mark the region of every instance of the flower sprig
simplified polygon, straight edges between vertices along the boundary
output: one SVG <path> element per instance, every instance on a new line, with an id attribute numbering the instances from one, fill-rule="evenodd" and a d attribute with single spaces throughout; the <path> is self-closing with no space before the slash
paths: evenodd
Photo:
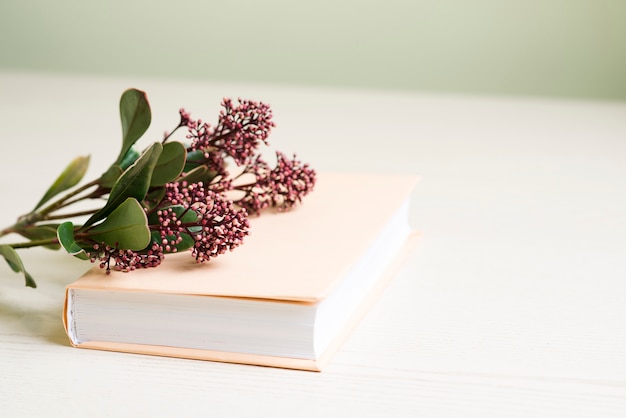
<path id="1" fill-rule="evenodd" d="M 268 145 L 268 137 L 274 125 L 271 108 L 265 103 L 239 99 L 236 104 L 230 99 L 223 99 L 216 126 L 195 119 L 184 109 L 179 110 L 180 122 L 171 132 L 139 152 L 135 146 L 151 124 L 151 113 L 146 94 L 136 88 L 124 91 L 120 100 L 120 112 L 122 128 L 122 146 L 116 159 L 99 178 L 79 186 L 89 166 L 89 157 L 77 157 L 66 167 L 32 210 L 19 218 L 16 223 L 0 231 L 0 236 L 19 233 L 26 241 L 0 245 L 0 253 L 14 271 L 23 274 L 27 286 L 36 287 L 36 283 L 26 269 L 18 253 L 20 249 L 41 246 L 52 249 L 63 249 L 73 256 L 96 263 L 108 273 L 114 270 L 126 272 L 160 265 L 168 253 L 188 251 L 197 262 L 205 262 L 240 246 L 250 231 L 249 214 L 258 215 L 265 209 L 289 210 L 315 187 L 316 173 L 309 165 L 276 151 L 276 163 L 273 167 L 264 160 L 259 151 L 260 145 Z M 91 210 L 67 211 L 71 206 L 84 201 L 97 201 L 101 205 Z M 184 140 L 173 140 L 175 132 L 186 129 Z M 78 224 L 74 219 L 86 219 Z"/>

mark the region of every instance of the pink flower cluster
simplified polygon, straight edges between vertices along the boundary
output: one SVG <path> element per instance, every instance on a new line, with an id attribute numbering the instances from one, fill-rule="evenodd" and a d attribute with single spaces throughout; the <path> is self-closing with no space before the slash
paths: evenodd
<path id="1" fill-rule="evenodd" d="M 204 262 L 235 248 L 243 243 L 243 239 L 248 233 L 249 223 L 245 209 L 236 209 L 231 201 L 227 200 L 223 195 L 205 187 L 202 182 L 190 184 L 184 183 L 171 183 L 166 186 L 166 195 L 165 200 L 172 205 L 180 205 L 184 206 L 184 212 L 179 216 L 172 210 L 167 211 L 168 215 L 160 224 L 160 234 L 166 251 L 170 252 L 174 246 L 182 241 L 182 234 L 187 234 L 195 241 L 191 252 L 198 262 Z M 195 220 L 183 222 L 184 214 L 193 210 Z"/>
<path id="2" fill-rule="evenodd" d="M 164 254 L 161 247 L 156 243 L 153 242 L 147 251 L 137 252 L 130 250 L 123 250 L 115 248 L 105 244 L 93 244 L 93 250 L 88 254 L 92 263 L 99 261 L 99 267 L 106 270 L 106 274 L 110 274 L 112 265 L 114 270 L 118 271 L 127 272 L 135 270 L 138 268 L 144 268 L 155 267 L 161 264 L 164 258 Z"/>
<path id="3" fill-rule="evenodd" d="M 268 144 L 268 136 L 274 124 L 270 107 L 265 103 L 239 99 L 236 107 L 230 99 L 224 99 L 218 122 L 215 129 L 200 120 L 194 121 L 184 109 L 180 110 L 181 126 L 187 126 L 189 130 L 188 138 L 192 140 L 189 151 L 203 151 L 204 161 L 194 161 L 205 166 L 216 175 L 216 179 L 209 187 L 213 190 L 224 192 L 234 189 L 245 192 L 243 197 L 234 202 L 252 213 L 258 214 L 265 208 L 274 207 L 280 210 L 287 210 L 302 200 L 305 195 L 312 191 L 315 183 L 315 171 L 307 164 L 303 164 L 294 157 L 290 159 L 280 152 L 276 152 L 277 160 L 275 168 L 270 167 L 256 152 L 260 143 Z M 241 174 L 254 174 L 255 182 L 233 187 L 226 168 L 226 157 L 231 157 L 237 165 L 246 166 Z"/>
<path id="4" fill-rule="evenodd" d="M 247 167 L 245 172 L 254 174 L 256 179 L 255 183 L 235 187 L 235 189 L 245 192 L 244 197 L 237 201 L 237 204 L 245 208 L 252 213 L 259 214 L 261 210 L 270 207 L 274 207 L 279 210 L 288 210 L 301 200 L 306 195 L 313 190 L 316 179 L 316 172 L 307 165 L 297 160 L 295 155 L 290 160 L 282 152 L 276 152 L 277 160 L 276 165 L 273 169 L 261 158 L 257 157 L 254 162 Z"/>
<path id="5" fill-rule="evenodd" d="M 189 130 L 188 138 L 192 140 L 190 149 L 194 151 L 203 151 L 205 158 L 209 159 L 212 155 L 215 163 L 216 156 L 221 161 L 227 156 L 231 157 L 237 165 L 243 165 L 252 161 L 260 142 L 267 144 L 267 139 L 271 130 L 275 125 L 272 119 L 272 112 L 269 106 L 261 102 L 238 99 L 238 105 L 234 105 L 231 99 L 225 98 L 221 104 L 223 108 L 220 113 L 217 125 L 214 129 L 208 124 L 200 120 L 196 121 L 191 120 L 188 113 L 181 109 L 181 124 L 185 123 Z"/>

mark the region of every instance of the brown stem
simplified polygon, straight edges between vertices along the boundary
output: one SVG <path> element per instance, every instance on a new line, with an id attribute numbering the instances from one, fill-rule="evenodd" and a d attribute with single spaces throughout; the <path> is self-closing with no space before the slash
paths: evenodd
<path id="1" fill-rule="evenodd" d="M 95 186 L 99 184 L 99 179 L 97 179 L 88 183 L 69 193 L 61 199 L 39 211 L 39 214 L 44 215 L 59 209 L 68 205 L 67 201 L 71 198 L 86 190 L 91 187 Z M 75 199 L 69 202 L 74 203 L 82 199 Z"/>
<path id="2" fill-rule="evenodd" d="M 162 144 L 165 144 L 166 142 L 177 130 L 183 126 L 182 124 L 179 124 L 177 127 L 168 134 L 166 135 L 162 141 Z"/>
<path id="3" fill-rule="evenodd" d="M 17 232 L 14 225 L 10 227 L 8 227 L 0 231 L 0 237 L 13 233 L 15 233 Z"/>
<path id="4" fill-rule="evenodd" d="M 90 209 L 92 210 L 87 210 L 70 213 L 66 214 L 56 215 L 51 215 L 45 216 L 43 220 L 53 220 L 66 219 L 72 217 L 77 217 L 81 216 L 90 215 L 98 211 L 98 209 Z"/>
<path id="5" fill-rule="evenodd" d="M 32 248 L 32 247 L 48 245 L 59 244 L 59 243 L 58 239 L 54 238 L 55 239 L 49 239 L 35 240 L 24 242 L 9 244 L 7 244 L 13 248 L 13 249 L 28 248 Z"/>
<path id="6" fill-rule="evenodd" d="M 90 182 L 69 193 L 62 198 L 37 212 L 33 212 L 20 216 L 15 224 L 0 231 L 0 237 L 12 233 L 16 233 L 45 219 L 61 219 L 56 216 L 48 216 L 49 213 L 64 207 L 71 203 L 74 203 L 87 197 L 84 197 L 67 202 L 71 198 L 90 188 L 99 184 L 99 179 Z M 73 215 L 63 215 L 63 217 L 68 217 Z M 21 243 L 19 248 L 22 248 Z"/>

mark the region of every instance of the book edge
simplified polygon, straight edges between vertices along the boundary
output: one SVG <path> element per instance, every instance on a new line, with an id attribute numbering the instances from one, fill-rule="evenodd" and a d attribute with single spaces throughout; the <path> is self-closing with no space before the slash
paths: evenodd
<path id="1" fill-rule="evenodd" d="M 124 353 L 150 355 L 165 357 L 179 358 L 240 364 L 319 372 L 328 364 L 330 360 L 352 333 L 406 260 L 409 254 L 416 244 L 419 233 L 413 231 L 406 240 L 400 252 L 387 267 L 376 284 L 351 316 L 347 323 L 338 336 L 318 359 L 306 359 L 217 351 L 175 347 L 96 341 L 91 341 L 77 344 L 70 338 L 68 313 L 69 305 L 69 288 L 66 289 L 66 294 L 63 315 L 63 322 L 66 333 L 72 347 Z"/>
<path id="2" fill-rule="evenodd" d="M 380 298 L 385 289 L 400 270 L 417 244 L 420 233 L 413 230 L 405 240 L 404 244 L 400 250 L 383 271 L 376 283 L 354 311 L 338 335 L 320 357 L 317 359 L 318 367 L 323 368 L 347 340 L 353 332 L 362 321 L 373 306 Z"/>
<path id="3" fill-rule="evenodd" d="M 321 371 L 317 360 L 301 359 L 293 358 L 218 351 L 162 346 L 121 343 L 116 343 L 96 341 L 91 341 L 75 345 L 73 347 L 124 353 L 137 354 L 186 359 L 261 366 L 279 368 L 318 372 Z"/>

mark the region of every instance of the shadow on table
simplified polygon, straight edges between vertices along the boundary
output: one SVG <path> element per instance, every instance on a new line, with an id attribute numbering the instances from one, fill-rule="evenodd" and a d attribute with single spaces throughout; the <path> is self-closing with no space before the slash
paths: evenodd
<path id="1" fill-rule="evenodd" d="M 50 299 L 43 296 L 29 294 L 21 300 L 17 300 L 17 295 L 11 294 L 14 300 L 9 300 L 5 291 L 0 296 L 0 336 L 16 337 L 28 340 L 37 339 L 60 345 L 70 345 L 63 326 L 62 320 L 63 300 L 54 300 L 52 304 Z"/>

